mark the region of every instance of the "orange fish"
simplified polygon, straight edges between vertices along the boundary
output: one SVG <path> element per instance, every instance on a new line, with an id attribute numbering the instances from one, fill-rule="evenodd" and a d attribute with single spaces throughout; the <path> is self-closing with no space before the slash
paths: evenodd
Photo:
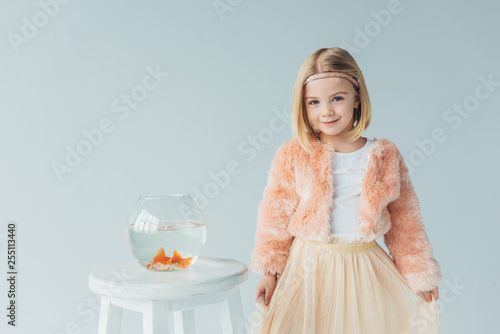
<path id="1" fill-rule="evenodd" d="M 175 248 L 173 257 L 168 260 L 167 263 L 176 263 L 180 268 L 184 268 L 192 263 L 192 257 L 186 258 L 183 259 L 180 253 L 179 253 Z"/>
<path id="2" fill-rule="evenodd" d="M 148 269 L 154 269 L 154 264 L 159 263 L 164 265 L 171 264 L 176 264 L 180 268 L 184 268 L 189 265 L 191 265 L 193 261 L 193 257 L 186 258 L 182 258 L 182 255 L 175 248 L 173 257 L 167 257 L 163 248 L 161 246 L 153 258 L 153 261 L 149 264 L 147 266 Z M 171 267 L 167 267 L 167 270 L 173 269 Z"/>
<path id="3" fill-rule="evenodd" d="M 153 264 L 159 262 L 163 264 L 166 264 L 170 262 L 168 262 L 171 258 L 166 256 L 165 253 L 164 249 L 161 246 L 153 258 Z"/>

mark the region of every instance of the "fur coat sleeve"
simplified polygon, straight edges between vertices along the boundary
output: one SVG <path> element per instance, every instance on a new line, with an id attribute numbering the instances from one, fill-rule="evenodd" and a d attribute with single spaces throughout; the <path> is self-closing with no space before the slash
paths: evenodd
<path id="1" fill-rule="evenodd" d="M 442 280 L 440 266 L 433 256 L 432 247 L 430 243 L 422 220 L 419 201 L 412 183 L 410 179 L 409 171 L 399 150 L 397 150 L 399 161 L 400 189 L 400 194 L 398 198 L 388 204 L 387 207 L 390 214 L 391 226 L 388 232 L 384 235 L 383 239 L 396 266 L 405 278 L 414 292 L 423 291 L 430 291 L 437 287 Z"/>
<path id="2" fill-rule="evenodd" d="M 255 245 L 251 255 L 252 261 L 250 265 L 253 270 L 257 273 L 266 274 L 276 274 L 280 275 L 285 268 L 290 247 L 293 240 L 294 236 L 287 231 L 288 223 L 296 208 L 299 202 L 299 197 L 296 191 L 295 184 L 295 180 L 292 176 L 294 174 L 292 161 L 286 161 L 292 157 L 284 153 L 291 142 L 285 142 L 278 150 L 274 157 L 272 162 L 263 196 L 258 208 L 257 228 L 255 236 Z"/>

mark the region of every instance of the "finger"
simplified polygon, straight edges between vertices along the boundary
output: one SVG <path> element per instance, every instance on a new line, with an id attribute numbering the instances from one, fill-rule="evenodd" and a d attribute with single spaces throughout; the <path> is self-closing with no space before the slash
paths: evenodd
<path id="1" fill-rule="evenodd" d="M 257 290 L 256 291 L 256 301 L 257 303 L 259 299 L 263 292 L 263 290 L 261 289 Z"/>
<path id="2" fill-rule="evenodd" d="M 270 293 L 268 289 L 266 289 L 265 296 L 265 304 L 268 305 L 269 303 L 270 297 Z"/>
<path id="3" fill-rule="evenodd" d="M 270 299 L 272 299 L 272 297 L 274 294 L 274 289 L 269 289 L 267 290 L 266 291 L 266 295 L 267 301 L 266 305 L 270 303 Z"/>

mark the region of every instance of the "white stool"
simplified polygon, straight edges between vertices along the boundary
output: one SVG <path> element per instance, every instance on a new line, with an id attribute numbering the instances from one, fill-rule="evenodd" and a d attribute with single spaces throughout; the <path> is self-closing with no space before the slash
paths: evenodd
<path id="1" fill-rule="evenodd" d="M 219 304 L 223 333 L 229 333 L 236 334 L 239 320 L 244 323 L 244 318 L 240 294 L 238 286 L 248 279 L 248 267 L 239 261 L 230 259 L 201 257 L 190 267 L 177 271 L 162 271 L 154 272 L 141 267 L 135 260 L 117 264 L 93 271 L 89 276 L 89 288 L 101 296 L 100 316 L 98 334 L 118 334 L 120 331 L 123 308 L 143 313 L 143 334 L 150 334 L 169 333 L 168 318 L 172 314 L 175 334 L 181 333 L 188 334 L 195 333 L 194 308 L 212 304 Z"/>

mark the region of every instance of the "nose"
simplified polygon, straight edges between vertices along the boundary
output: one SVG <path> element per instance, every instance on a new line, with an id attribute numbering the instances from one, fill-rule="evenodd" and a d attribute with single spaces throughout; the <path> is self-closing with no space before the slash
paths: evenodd
<path id="1" fill-rule="evenodd" d="M 322 110 L 322 116 L 327 117 L 335 114 L 335 113 L 332 106 L 330 105 L 326 105 Z"/>

